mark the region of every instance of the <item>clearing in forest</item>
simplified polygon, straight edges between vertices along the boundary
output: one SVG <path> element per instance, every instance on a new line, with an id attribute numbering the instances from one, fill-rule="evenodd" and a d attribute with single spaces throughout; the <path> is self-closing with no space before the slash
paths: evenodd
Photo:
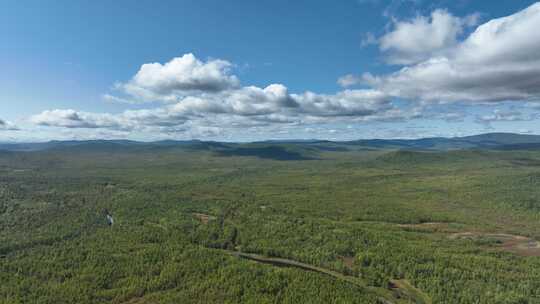
<path id="1" fill-rule="evenodd" d="M 458 233 L 454 233 L 450 235 L 450 239 L 468 239 L 478 241 L 485 241 L 505 251 L 514 253 L 521 256 L 540 256 L 540 242 L 524 236 L 501 233 L 491 233 L 469 232 L 462 232 Z"/>

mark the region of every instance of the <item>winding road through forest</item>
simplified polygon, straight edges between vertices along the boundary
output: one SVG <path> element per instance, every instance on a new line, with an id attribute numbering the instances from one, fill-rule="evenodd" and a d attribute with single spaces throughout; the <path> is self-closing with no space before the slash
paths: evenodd
<path id="1" fill-rule="evenodd" d="M 376 293 L 379 297 L 379 302 L 385 304 L 396 303 L 400 303 L 400 300 L 412 300 L 417 303 L 431 304 L 431 299 L 421 291 L 417 289 L 405 280 L 394 280 L 390 283 L 395 287 L 391 288 L 399 290 L 399 297 L 391 290 L 377 287 L 369 286 L 359 278 L 345 275 L 339 272 L 288 259 L 272 257 L 268 257 L 256 254 L 227 250 L 221 250 L 226 253 L 233 256 L 275 266 L 284 267 L 291 267 L 298 268 L 303 270 L 315 272 L 327 275 L 340 280 L 347 282 L 367 291 Z"/>

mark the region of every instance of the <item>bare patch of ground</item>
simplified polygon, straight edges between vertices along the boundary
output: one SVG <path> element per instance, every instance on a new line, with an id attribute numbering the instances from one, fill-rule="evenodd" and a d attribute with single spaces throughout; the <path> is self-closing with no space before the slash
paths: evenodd
<path id="1" fill-rule="evenodd" d="M 206 214 L 200 213 L 193 213 L 193 216 L 203 223 L 204 224 L 208 224 L 209 221 L 217 219 L 215 218 L 217 217 Z"/>
<path id="2" fill-rule="evenodd" d="M 510 234 L 498 233 L 463 232 L 458 233 L 454 233 L 449 236 L 452 239 L 468 239 L 476 241 L 485 241 L 502 250 L 514 253 L 521 256 L 540 256 L 540 242 L 530 238 L 523 236 Z"/>
<path id="3" fill-rule="evenodd" d="M 496 248 L 522 256 L 540 256 L 540 242 L 531 238 L 525 236 L 503 233 L 490 233 L 475 231 L 456 232 L 458 228 L 454 225 L 457 223 L 439 222 L 424 222 L 426 223 L 412 224 L 398 224 L 397 226 L 408 230 L 443 233 L 447 234 L 450 239 L 468 239 L 477 242 L 485 248 Z"/>
<path id="4" fill-rule="evenodd" d="M 353 269 L 354 265 L 355 258 L 354 257 L 346 256 L 339 256 L 339 260 L 341 260 L 346 267 L 350 269 Z"/>

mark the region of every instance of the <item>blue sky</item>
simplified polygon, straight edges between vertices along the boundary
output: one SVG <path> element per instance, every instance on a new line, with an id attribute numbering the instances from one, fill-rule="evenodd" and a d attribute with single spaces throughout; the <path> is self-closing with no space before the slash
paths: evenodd
<path id="1" fill-rule="evenodd" d="M 444 1 L 400 0 L 282 1 L 4 1 L 0 2 L 0 141 L 39 141 L 53 139 L 125 138 L 143 140 L 195 138 L 236 141 L 289 138 L 319 138 L 340 140 L 362 138 L 404 138 L 434 136 L 455 136 L 489 132 L 514 132 L 540 134 L 538 121 L 540 93 L 540 38 L 536 25 L 540 24 L 540 5 L 532 1 Z"/>

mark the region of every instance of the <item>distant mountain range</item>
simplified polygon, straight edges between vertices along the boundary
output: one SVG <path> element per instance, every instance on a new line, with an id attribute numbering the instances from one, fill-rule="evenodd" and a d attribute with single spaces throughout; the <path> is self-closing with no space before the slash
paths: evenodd
<path id="1" fill-rule="evenodd" d="M 7 151 L 38 151 L 59 149 L 78 150 L 108 150 L 143 149 L 176 148 L 181 148 L 193 150 L 212 150 L 225 155 L 251 155 L 251 153 L 259 153 L 280 154 L 281 150 L 290 152 L 291 149 L 298 149 L 314 151 L 345 151 L 363 149 L 427 150 L 440 151 L 466 149 L 521 150 L 526 149 L 540 149 L 540 135 L 528 135 L 508 133 L 489 133 L 471 136 L 447 138 L 439 137 L 416 139 L 368 139 L 349 141 L 303 140 L 274 140 L 246 143 L 233 143 L 193 140 L 185 141 L 168 140 L 152 142 L 143 142 L 124 140 L 59 141 L 52 141 L 41 143 L 0 143 L 0 150 Z"/>

